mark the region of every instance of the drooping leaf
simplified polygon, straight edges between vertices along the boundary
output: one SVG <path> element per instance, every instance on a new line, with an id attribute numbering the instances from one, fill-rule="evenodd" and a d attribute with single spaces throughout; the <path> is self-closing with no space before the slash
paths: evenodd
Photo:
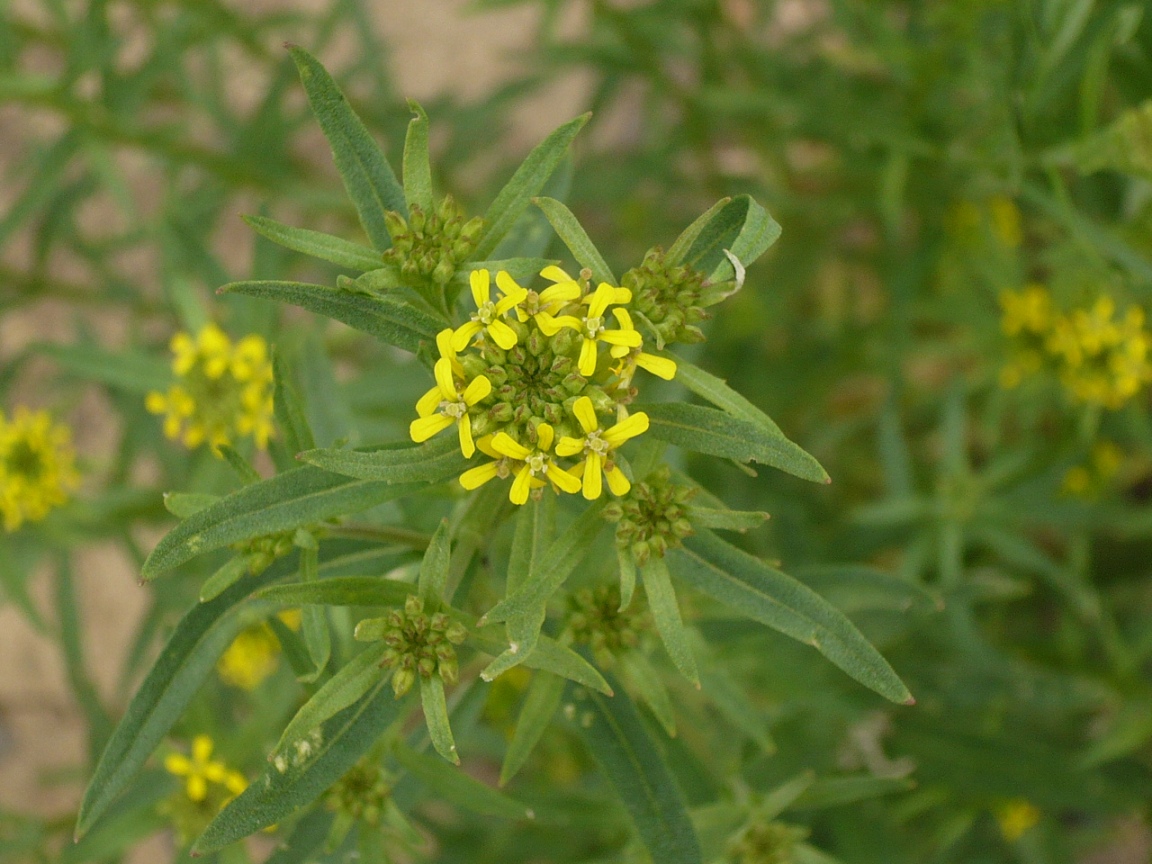
<path id="1" fill-rule="evenodd" d="M 264 237 L 281 246 L 355 271 L 366 272 L 381 267 L 383 262 L 379 252 L 375 250 L 336 236 L 313 230 L 289 226 L 266 217 L 255 215 L 246 215 L 242 217 L 246 223 Z"/>
<path id="2" fill-rule="evenodd" d="M 675 266 L 681 264 L 701 233 L 726 206 L 733 200 L 730 196 L 721 199 L 695 220 L 682 232 L 668 249 L 664 259 L 669 266 Z"/>
<path id="3" fill-rule="evenodd" d="M 686 541 L 683 547 L 669 552 L 668 561 L 672 573 L 695 588 L 745 615 L 793 638 L 812 646 L 853 678 L 893 702 L 910 704 L 912 696 L 888 663 L 844 615 L 800 582 L 721 540 L 706 529 Z"/>
<path id="4" fill-rule="evenodd" d="M 710 283 L 724 282 L 737 276 L 732 264 L 723 252 L 727 250 L 745 266 L 750 265 L 777 240 L 782 230 L 778 223 L 755 201 L 747 194 L 735 197 L 717 211 L 713 217 L 701 228 L 684 258 L 684 263 L 706 274 Z"/>
<path id="5" fill-rule="evenodd" d="M 660 750 L 649 735 L 635 706 L 624 691 L 610 679 L 616 694 L 612 699 L 591 691 L 577 710 L 586 714 L 574 726 L 627 811 L 642 841 L 655 861 L 682 864 L 702 864 L 701 850 L 681 792 Z"/>
<path id="6" fill-rule="evenodd" d="M 298 46 L 290 45 L 289 52 L 295 62 L 313 112 L 330 145 L 334 161 L 367 235 L 375 247 L 382 251 L 390 248 L 391 240 L 385 224 L 384 215 L 386 211 L 408 212 L 404 192 L 384 154 L 324 67 L 306 51 Z"/>
<path id="7" fill-rule="evenodd" d="M 747 462 L 753 461 L 772 466 L 806 480 L 825 483 L 830 482 L 830 478 L 814 457 L 783 436 L 770 434 L 763 427 L 712 408 L 680 403 L 661 403 L 639 406 L 649 417 L 649 435 L 696 452 Z"/>
<path id="8" fill-rule="evenodd" d="M 532 198 L 538 195 L 563 158 L 572 140 L 592 115 L 585 114 L 559 127 L 531 152 L 493 201 L 485 215 L 485 225 L 473 257 L 480 259 L 490 255 L 527 209 Z"/>
<path id="9" fill-rule="evenodd" d="M 434 342 L 436 334 L 445 323 L 397 297 L 380 297 L 314 284 L 271 280 L 267 281 L 249 281 L 230 283 L 218 289 L 218 293 L 233 293 L 288 303 L 331 318 L 412 353 L 418 351 L 421 341 Z"/>

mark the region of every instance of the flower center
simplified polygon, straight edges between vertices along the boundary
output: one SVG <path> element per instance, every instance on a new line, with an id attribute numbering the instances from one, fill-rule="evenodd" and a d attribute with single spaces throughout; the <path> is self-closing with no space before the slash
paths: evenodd
<path id="1" fill-rule="evenodd" d="M 596 317 L 588 317 L 584 319 L 585 334 L 587 339 L 594 339 L 605 330 L 605 326 L 603 317 L 598 316 Z"/>
<path id="2" fill-rule="evenodd" d="M 585 437 L 584 444 L 586 452 L 594 453 L 602 456 L 606 455 L 610 448 L 609 443 L 601 437 L 600 430 L 594 430 Z"/>
<path id="3" fill-rule="evenodd" d="M 487 301 L 479 307 L 474 319 L 486 326 L 490 325 L 497 317 L 496 304 L 491 301 Z"/>
<path id="4" fill-rule="evenodd" d="M 467 413 L 467 404 L 462 400 L 456 401 L 442 400 L 439 405 L 439 413 L 452 418 L 458 420 Z"/>
<path id="5" fill-rule="evenodd" d="M 545 472 L 549 461 L 547 454 L 537 451 L 529 456 L 526 460 L 526 463 L 529 468 L 531 474 L 534 476 Z"/>
<path id="6" fill-rule="evenodd" d="M 543 307 L 541 306 L 539 294 L 535 291 L 530 289 L 521 305 L 521 307 L 528 316 L 533 316 L 541 311 Z"/>
<path id="7" fill-rule="evenodd" d="M 26 441 L 17 441 L 12 446 L 5 458 L 5 468 L 8 474 L 23 477 L 30 481 L 35 481 L 45 469 L 41 453 Z"/>

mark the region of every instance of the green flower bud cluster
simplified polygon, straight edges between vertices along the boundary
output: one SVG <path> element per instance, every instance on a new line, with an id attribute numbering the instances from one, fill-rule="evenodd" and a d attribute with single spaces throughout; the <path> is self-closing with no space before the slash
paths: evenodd
<path id="1" fill-rule="evenodd" d="M 589 396 L 597 412 L 613 417 L 619 404 L 629 404 L 636 391 L 632 388 L 622 388 L 607 368 L 597 370 L 596 379 L 606 379 L 603 385 L 591 383 L 579 373 L 577 366 L 581 337 L 575 330 L 563 329 L 551 337 L 544 335 L 534 323 L 511 320 L 507 324 L 517 333 L 518 343 L 506 352 L 490 341 L 477 343 L 478 352 L 461 355 L 459 359 L 468 379 L 484 374 L 492 384 L 492 392 L 477 408 L 472 420 L 472 433 L 479 437 L 503 431 L 522 443 L 536 443 L 536 426 L 546 422 L 554 427 L 557 439 L 565 436 L 580 437 L 584 434 L 574 419 L 573 405 L 580 396 Z"/>
<path id="2" fill-rule="evenodd" d="M 393 246 L 382 254 L 384 261 L 397 267 L 404 276 L 413 281 L 428 282 L 438 286 L 445 286 L 455 273 L 459 262 L 466 260 L 475 247 L 484 224 L 483 217 L 475 217 L 465 222 L 463 210 L 450 195 L 444 198 L 436 209 L 426 214 L 418 204 L 411 204 L 407 221 L 400 213 L 389 211 L 385 216 L 386 226 L 392 239 Z"/>
<path id="3" fill-rule="evenodd" d="M 671 266 L 666 262 L 664 249 L 657 247 L 647 252 L 641 265 L 624 273 L 620 284 L 633 292 L 632 310 L 638 319 L 650 327 L 659 347 L 676 342 L 695 343 L 704 341 L 704 334 L 696 325 L 709 317 L 703 307 L 711 304 L 705 295 L 704 275 L 688 266 Z"/>
<path id="4" fill-rule="evenodd" d="M 641 634 L 650 626 L 647 612 L 634 603 L 624 610 L 620 610 L 621 596 L 617 585 L 602 585 L 592 589 L 584 587 L 569 597 L 568 629 L 576 643 L 589 645 L 598 658 L 608 655 L 617 655 L 638 646 Z"/>
<path id="5" fill-rule="evenodd" d="M 328 809 L 354 820 L 361 820 L 374 826 L 379 823 L 390 796 L 391 786 L 387 777 L 379 765 L 368 759 L 362 759 L 339 780 L 327 793 L 325 802 Z"/>
<path id="6" fill-rule="evenodd" d="M 255 538 L 241 543 L 233 544 L 232 549 L 237 552 L 247 556 L 248 562 L 247 568 L 250 575 L 257 575 L 266 569 L 279 558 L 287 554 L 293 549 L 295 530 Z"/>
<path id="7" fill-rule="evenodd" d="M 770 822 L 766 823 L 754 823 L 742 832 L 729 848 L 729 860 L 734 864 L 791 864 L 795 860 L 794 853 L 795 846 L 806 838 L 809 832 L 806 828 L 781 822 Z"/>
<path id="8" fill-rule="evenodd" d="M 644 566 L 653 554 L 663 557 L 668 549 L 680 547 L 683 539 L 693 534 L 694 530 L 687 516 L 687 503 L 695 494 L 696 489 L 672 483 L 670 471 L 667 466 L 661 466 L 643 482 L 634 484 L 628 495 L 618 501 L 610 503 L 603 511 L 605 518 L 616 522 L 616 543 L 621 549 L 628 550 L 638 566 Z"/>
<path id="9" fill-rule="evenodd" d="M 464 625 L 441 612 L 429 615 L 425 611 L 422 599 L 410 594 L 403 609 L 393 609 L 385 617 L 362 620 L 357 626 L 354 637 L 360 641 L 384 641 L 387 646 L 382 665 L 393 669 L 391 683 L 397 699 L 410 690 L 418 675 L 426 680 L 437 674 L 446 684 L 454 684 L 458 678 L 458 664 L 454 646 L 462 643 L 468 634 Z"/>

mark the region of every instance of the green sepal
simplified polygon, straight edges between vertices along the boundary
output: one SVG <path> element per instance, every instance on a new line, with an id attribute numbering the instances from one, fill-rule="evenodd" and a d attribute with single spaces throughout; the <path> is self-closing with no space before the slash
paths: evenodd
<path id="1" fill-rule="evenodd" d="M 469 463 L 460 451 L 456 436 L 446 434 L 419 445 L 401 442 L 370 450 L 317 449 L 299 454 L 299 460 L 331 472 L 361 480 L 388 483 L 436 483 L 455 477 L 467 469 Z"/>

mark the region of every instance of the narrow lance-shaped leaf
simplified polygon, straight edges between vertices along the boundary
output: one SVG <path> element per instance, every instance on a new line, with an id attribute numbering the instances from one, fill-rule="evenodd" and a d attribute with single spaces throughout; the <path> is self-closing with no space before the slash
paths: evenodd
<path id="1" fill-rule="evenodd" d="M 408 212 L 404 193 L 383 153 L 324 67 L 300 46 L 290 45 L 289 50 L 295 62 L 313 112 L 330 145 L 334 161 L 367 235 L 378 250 L 387 250 L 391 244 L 384 217 L 386 211 Z"/>
<path id="2" fill-rule="evenodd" d="M 244 215 L 243 220 L 262 236 L 281 246 L 337 265 L 350 270 L 365 272 L 380 268 L 383 263 L 380 252 L 336 236 L 313 230 L 290 226 L 266 217 L 254 215 Z"/>
<path id="3" fill-rule="evenodd" d="M 290 370 L 281 353 L 274 350 L 273 355 L 274 385 L 274 411 L 279 431 L 283 438 L 285 448 L 290 456 L 315 447 L 315 443 L 301 396 L 292 379 Z M 280 470 L 288 470 L 288 466 L 284 465 Z"/>
<path id="4" fill-rule="evenodd" d="M 696 452 L 747 462 L 753 461 L 772 466 L 806 480 L 827 483 L 831 479 L 813 456 L 783 436 L 770 434 L 762 427 L 712 408 L 680 403 L 660 403 L 635 407 L 646 412 L 649 418 L 649 435 Z"/>
<path id="5" fill-rule="evenodd" d="M 684 384 L 690 391 L 735 417 L 763 427 L 768 433 L 783 436 L 781 429 L 770 417 L 739 393 L 728 386 L 726 381 L 703 370 L 679 356 L 667 351 L 662 354 L 677 363 L 676 378 L 677 382 Z"/>
<path id="6" fill-rule="evenodd" d="M 269 765 L 262 776 L 224 807 L 194 844 L 193 855 L 208 854 L 285 819 L 314 801 L 346 773 L 391 725 L 400 718 L 408 701 L 395 699 L 391 687 L 382 681 L 367 695 L 326 722 L 315 746 L 311 746 L 291 760 Z"/>
<path id="7" fill-rule="evenodd" d="M 590 118 L 591 114 L 585 114 L 563 125 L 553 132 L 530 153 L 492 203 L 485 215 L 485 227 L 474 253 L 476 259 L 487 257 L 494 251 L 502 238 L 509 232 L 527 208 L 532 198 L 540 193 L 547 181 L 561 161 L 574 137 Z"/>
<path id="8" fill-rule="evenodd" d="M 665 256 L 665 260 L 668 266 L 680 265 L 705 227 L 710 224 L 717 214 L 731 202 L 731 197 L 726 197 L 721 199 L 693 222 L 682 232 L 669 248 Z"/>
<path id="9" fill-rule="evenodd" d="M 371 645 L 356 655 L 325 683 L 298 711 L 285 728 L 276 747 L 276 753 L 291 758 L 293 745 L 308 738 L 309 734 L 335 715 L 361 699 L 366 693 L 386 677 L 379 668 L 388 646 L 380 643 Z"/>
<path id="10" fill-rule="evenodd" d="M 219 657 L 241 630 L 267 616 L 270 606 L 258 604 L 237 605 L 252 589 L 261 587 L 284 573 L 284 568 L 273 568 L 248 582 L 233 587 L 211 602 L 196 605 L 180 621 L 156 662 L 136 693 L 100 758 L 81 804 L 76 830 L 77 838 L 86 833 L 134 777 L 188 705 L 203 681 L 213 670 Z"/>
<path id="11" fill-rule="evenodd" d="M 189 517 L 161 539 L 143 566 L 142 577 L 148 580 L 179 566 L 197 556 L 231 544 L 294 529 L 363 510 L 423 488 L 421 484 L 398 484 L 354 480 L 309 466 L 296 469 L 242 488 Z"/>
<path id="12" fill-rule="evenodd" d="M 213 600 L 248 573 L 249 559 L 247 555 L 236 555 L 230 558 L 202 583 L 199 596 L 200 602 L 207 602 Z"/>
<path id="13" fill-rule="evenodd" d="M 611 270 L 573 213 L 561 202 L 555 199 L 546 197 L 537 197 L 532 200 L 542 211 L 560 238 L 568 248 L 579 265 L 591 271 L 594 282 L 606 282 L 614 286 L 618 284 Z"/>
<path id="14" fill-rule="evenodd" d="M 422 706 L 430 738 L 434 748 L 439 755 L 457 766 L 460 762 L 451 729 L 443 681 L 437 674 L 428 678 L 420 677 L 420 690 Z"/>
<path id="15" fill-rule="evenodd" d="M 557 675 L 542 671 L 533 675 L 525 696 L 524 703 L 518 716 L 515 731 L 506 751 L 501 770 L 499 782 L 502 787 L 519 772 L 550 724 L 560 705 L 565 687 L 565 679 Z"/>
<path id="16" fill-rule="evenodd" d="M 681 792 L 659 749 L 648 733 L 635 706 L 622 689 L 609 678 L 617 695 L 611 699 L 590 691 L 586 700 L 577 703 L 581 718 L 574 726 L 627 811 L 653 861 L 683 864 L 702 864 L 701 850 Z"/>
<path id="17" fill-rule="evenodd" d="M 415 100 L 408 100 L 408 107 L 414 116 L 408 126 L 403 156 L 403 190 L 409 206 L 417 205 L 427 214 L 431 213 L 434 207 L 429 150 L 429 121 L 426 112 Z"/>
<path id="18" fill-rule="evenodd" d="M 751 511 L 738 511 L 723 509 L 696 507 L 689 507 L 687 517 L 694 526 L 743 532 L 760 526 L 769 518 L 769 514 L 765 512 Z"/>
<path id="19" fill-rule="evenodd" d="M 217 293 L 233 293 L 288 303 L 331 318 L 411 353 L 416 353 L 422 342 L 434 342 L 436 334 L 444 325 L 443 321 L 396 297 L 381 297 L 314 284 L 271 280 L 235 282 L 222 286 Z"/>
<path id="20" fill-rule="evenodd" d="M 314 668 L 314 674 L 304 677 L 304 681 L 315 681 L 327 665 L 331 655 L 331 640 L 326 612 L 323 606 L 309 605 L 302 610 L 302 632 L 309 656 Z M 301 529 L 297 533 L 297 545 L 301 547 L 300 556 L 301 582 L 317 582 L 319 560 L 318 545 L 314 537 L 308 532 Z"/>
<path id="21" fill-rule="evenodd" d="M 377 606 L 386 607 L 403 605 L 406 599 L 412 592 L 412 587 L 409 583 L 375 577 L 359 576 L 325 578 L 312 582 L 301 582 L 272 586 L 256 592 L 255 596 L 284 608 L 313 604 L 344 606 Z"/>
<path id="22" fill-rule="evenodd" d="M 442 520 L 433 535 L 422 561 L 418 581 L 418 592 L 420 597 L 434 609 L 444 602 L 443 596 L 448 577 L 450 561 L 450 543 L 448 521 Z"/>
<path id="23" fill-rule="evenodd" d="M 470 811 L 484 815 L 508 819 L 532 819 L 534 814 L 527 806 L 503 793 L 484 784 L 438 758 L 425 755 L 399 743 L 395 750 L 395 756 L 400 765 L 421 782 L 438 798 Z"/>
<path id="24" fill-rule="evenodd" d="M 693 587 L 749 617 L 813 647 L 856 680 L 893 702 L 909 704 L 913 701 L 910 693 L 888 663 L 847 618 L 830 604 L 801 583 L 748 554 L 726 543 L 706 530 L 685 541 L 684 547 L 669 552 L 668 560 L 672 573 Z"/>
<path id="25" fill-rule="evenodd" d="M 457 476 L 466 469 L 469 461 L 461 454 L 455 433 L 442 435 L 428 442 L 414 446 L 406 442 L 373 450 L 357 450 L 323 449 L 306 451 L 298 456 L 302 461 L 338 474 L 363 480 L 400 483 L 438 482 Z"/>
<path id="26" fill-rule="evenodd" d="M 690 646 L 690 639 L 683 623 L 667 565 L 663 557 L 654 554 L 648 561 L 641 572 L 654 624 L 669 654 L 678 670 L 698 688 L 700 684 L 698 671 Z"/>
<path id="27" fill-rule="evenodd" d="M 529 668 L 547 671 L 610 696 L 612 692 L 602 674 L 582 656 L 570 648 L 539 632 L 538 627 L 533 637 L 535 646 L 530 650 L 506 651 L 501 655 L 502 643 L 475 632 L 470 633 L 466 644 L 485 652 L 503 657 L 510 653 L 514 655 L 513 662 L 506 666 L 500 665 L 492 672 L 492 664 L 481 673 L 481 677 L 490 680 L 500 673 L 521 663 Z"/>

